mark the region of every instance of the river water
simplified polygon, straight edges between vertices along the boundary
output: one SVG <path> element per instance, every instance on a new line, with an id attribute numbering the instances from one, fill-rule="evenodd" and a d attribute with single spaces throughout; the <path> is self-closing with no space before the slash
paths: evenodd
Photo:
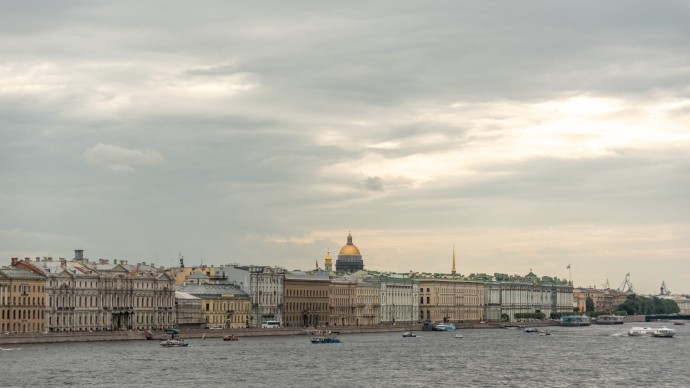
<path id="1" fill-rule="evenodd" d="M 418 332 L 418 338 L 402 338 L 401 333 L 341 335 L 342 344 L 311 344 L 306 336 L 240 338 L 239 342 L 225 342 L 220 339 L 191 339 L 188 348 L 161 348 L 156 341 L 142 341 L 17 345 L 4 345 L 5 350 L 0 351 L 0 386 L 7 387 L 347 387 L 426 387 L 433 386 L 464 387 L 504 386 L 525 387 L 601 387 L 622 386 L 645 387 L 690 387 L 688 364 L 690 357 L 690 325 L 672 327 L 679 333 L 673 338 L 631 337 L 625 335 L 632 324 L 575 328 L 550 327 L 551 336 L 543 336 L 514 329 L 479 329 L 450 332 Z M 464 338 L 454 338 L 460 332 Z"/>

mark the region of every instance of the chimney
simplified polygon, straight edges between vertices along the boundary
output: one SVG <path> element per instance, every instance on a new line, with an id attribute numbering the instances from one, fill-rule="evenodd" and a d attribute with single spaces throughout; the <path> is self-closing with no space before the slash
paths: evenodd
<path id="1" fill-rule="evenodd" d="M 75 260 L 82 260 L 83 258 L 83 253 L 84 251 L 80 249 L 76 249 L 78 250 L 74 250 L 75 254 Z"/>
<path id="2" fill-rule="evenodd" d="M 17 258 L 12 258 L 11 260 L 11 264 L 14 266 L 15 265 L 19 262 L 19 259 Z"/>

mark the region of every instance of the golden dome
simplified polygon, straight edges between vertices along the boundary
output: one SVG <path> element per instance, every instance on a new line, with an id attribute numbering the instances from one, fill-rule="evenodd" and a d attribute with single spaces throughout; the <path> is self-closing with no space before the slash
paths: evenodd
<path id="1" fill-rule="evenodd" d="M 359 250 L 355 245 L 349 244 L 344 246 L 343 246 L 339 253 L 341 255 L 360 255 L 360 251 Z"/>
<path id="2" fill-rule="evenodd" d="M 339 255 L 361 255 L 359 250 L 352 242 L 352 237 L 350 232 L 347 239 L 347 244 L 340 249 Z"/>

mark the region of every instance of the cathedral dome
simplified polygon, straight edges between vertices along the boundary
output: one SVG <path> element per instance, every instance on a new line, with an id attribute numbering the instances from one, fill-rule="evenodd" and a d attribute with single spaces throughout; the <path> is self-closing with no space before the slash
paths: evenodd
<path id="1" fill-rule="evenodd" d="M 343 246 L 339 253 L 339 255 L 361 255 L 359 250 L 355 245 L 349 244 L 344 246 Z"/>
<path id="2" fill-rule="evenodd" d="M 361 256 L 359 249 L 352 243 L 352 238 L 351 234 L 349 234 L 347 240 L 347 244 L 340 249 L 339 255 L 356 255 Z"/>

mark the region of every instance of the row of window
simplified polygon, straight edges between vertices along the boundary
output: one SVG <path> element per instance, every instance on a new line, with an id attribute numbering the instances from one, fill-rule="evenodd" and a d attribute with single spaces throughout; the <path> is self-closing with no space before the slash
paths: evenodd
<path id="1" fill-rule="evenodd" d="M 19 319 L 43 319 L 44 315 L 44 310 L 38 310 L 14 309 L 11 311 L 3 308 L 1 316 L 3 320 L 12 319 L 14 320 Z"/>

